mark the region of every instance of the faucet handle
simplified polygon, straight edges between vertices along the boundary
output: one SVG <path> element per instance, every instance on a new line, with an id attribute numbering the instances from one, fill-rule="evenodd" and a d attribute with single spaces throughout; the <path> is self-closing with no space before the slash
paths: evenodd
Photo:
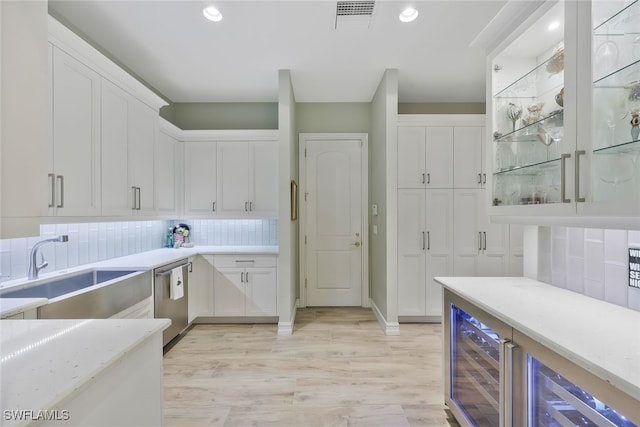
<path id="1" fill-rule="evenodd" d="M 42 252 L 40 252 L 40 254 L 41 264 L 37 266 L 38 271 L 39 270 L 43 269 L 49 265 L 48 261 L 45 260 Z"/>

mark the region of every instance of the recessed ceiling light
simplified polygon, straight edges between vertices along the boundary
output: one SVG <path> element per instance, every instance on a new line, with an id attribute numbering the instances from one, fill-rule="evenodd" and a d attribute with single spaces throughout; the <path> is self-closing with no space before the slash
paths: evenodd
<path id="1" fill-rule="evenodd" d="M 559 21 L 552 21 L 548 26 L 548 30 L 551 31 L 552 31 L 560 27 L 560 25 Z"/>
<path id="2" fill-rule="evenodd" d="M 207 19 L 214 22 L 218 22 L 222 20 L 223 17 L 221 13 L 213 6 L 209 6 L 203 9 L 203 14 L 205 17 Z"/>
<path id="3" fill-rule="evenodd" d="M 412 7 L 408 7 L 402 11 L 399 16 L 400 21 L 405 22 L 410 22 L 416 19 L 418 15 L 418 11 Z"/>

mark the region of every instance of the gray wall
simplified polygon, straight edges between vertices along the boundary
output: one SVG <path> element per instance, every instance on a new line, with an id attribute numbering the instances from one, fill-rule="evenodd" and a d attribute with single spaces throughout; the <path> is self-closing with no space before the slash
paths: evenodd
<path id="1" fill-rule="evenodd" d="M 389 161 L 394 161 L 395 157 L 389 158 L 389 153 L 395 150 L 395 127 L 397 110 L 397 70 L 387 70 L 378 88 L 370 105 L 370 114 L 372 125 L 370 137 L 369 204 L 378 204 L 378 215 L 373 217 L 369 208 L 370 222 L 370 267 L 371 299 L 388 322 L 397 322 L 396 309 L 391 309 L 395 303 L 394 296 L 396 292 L 395 279 L 389 280 L 389 276 L 396 273 L 387 270 L 387 256 L 391 248 L 388 243 L 388 225 L 396 211 L 388 209 L 390 205 L 395 205 L 395 200 L 388 200 L 389 187 L 387 166 Z M 379 228 L 376 235 L 372 231 L 374 224 Z"/>
<path id="2" fill-rule="evenodd" d="M 278 129 L 278 103 L 174 103 L 164 107 L 160 111 L 160 116 L 164 118 L 176 126 L 184 130 L 227 129 Z"/>
<path id="3" fill-rule="evenodd" d="M 301 133 L 344 132 L 369 133 L 371 122 L 369 103 L 298 103 L 296 109 L 297 131 Z"/>

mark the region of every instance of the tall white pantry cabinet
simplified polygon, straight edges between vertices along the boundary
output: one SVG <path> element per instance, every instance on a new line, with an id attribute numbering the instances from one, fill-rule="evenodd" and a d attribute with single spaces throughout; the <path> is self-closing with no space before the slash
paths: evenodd
<path id="1" fill-rule="evenodd" d="M 438 322 L 442 314 L 442 287 L 433 281 L 433 277 L 457 275 L 476 276 L 500 276 L 521 271 L 522 258 L 520 253 L 510 254 L 510 225 L 490 224 L 485 208 L 486 174 L 484 158 L 484 115 L 405 115 L 398 118 L 398 313 L 401 321 L 416 318 Z M 513 229 L 514 234 L 521 233 L 521 228 Z"/>

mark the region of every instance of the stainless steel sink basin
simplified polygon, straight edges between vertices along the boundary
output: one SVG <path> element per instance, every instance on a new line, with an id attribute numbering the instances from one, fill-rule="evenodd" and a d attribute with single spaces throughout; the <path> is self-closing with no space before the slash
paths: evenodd
<path id="1" fill-rule="evenodd" d="M 23 286 L 19 289 L 11 291 L 9 288 L 0 294 L 0 298 L 49 298 L 49 303 L 38 308 L 38 318 L 47 319 L 100 319 L 109 318 L 135 304 L 152 295 L 152 271 L 93 269 L 58 277 L 38 281 L 37 284 Z M 87 289 L 98 284 L 105 284 L 94 289 Z"/>
<path id="2" fill-rule="evenodd" d="M 53 279 L 44 283 L 14 291 L 1 294 L 0 297 L 5 298 L 46 298 L 51 299 L 92 286 L 137 272 L 136 270 L 103 270 L 98 269 L 69 276 Z"/>

